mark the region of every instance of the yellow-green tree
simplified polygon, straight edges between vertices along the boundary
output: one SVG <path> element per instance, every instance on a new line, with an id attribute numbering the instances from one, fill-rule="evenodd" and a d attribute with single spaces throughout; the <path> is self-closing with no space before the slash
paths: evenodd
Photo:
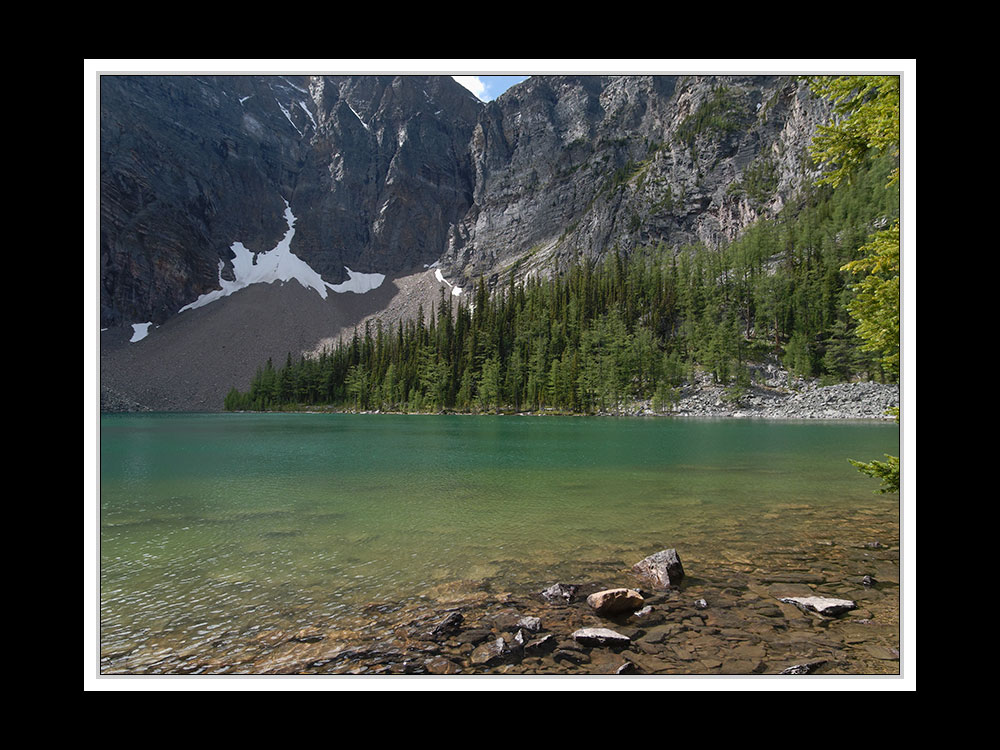
<path id="1" fill-rule="evenodd" d="M 872 152 L 889 153 L 898 159 L 900 152 L 900 77 L 884 76 L 819 76 L 810 79 L 811 91 L 831 102 L 833 118 L 831 123 L 818 128 L 811 147 L 812 156 L 824 171 L 818 183 L 836 186 L 850 178 L 852 173 Z M 857 323 L 857 332 L 866 350 L 878 353 L 885 373 L 895 380 L 900 373 L 900 227 L 897 219 L 889 228 L 873 233 L 860 251 L 860 257 L 841 268 L 860 279 L 852 286 L 856 297 L 849 303 L 848 310 Z M 887 461 L 851 462 L 863 473 L 881 480 L 880 493 L 898 491 L 900 483 L 900 463 L 898 457 L 886 455 Z M 887 188 L 898 183 L 901 174 L 898 162 L 889 179 Z"/>
<path id="2" fill-rule="evenodd" d="M 833 122 L 819 126 L 810 149 L 813 159 L 823 168 L 823 175 L 818 182 L 836 187 L 856 169 L 872 151 L 887 152 L 899 157 L 900 129 L 900 76 L 883 75 L 879 76 L 816 76 L 809 79 L 812 92 L 832 103 Z M 899 166 L 890 175 L 890 186 L 899 181 Z"/>

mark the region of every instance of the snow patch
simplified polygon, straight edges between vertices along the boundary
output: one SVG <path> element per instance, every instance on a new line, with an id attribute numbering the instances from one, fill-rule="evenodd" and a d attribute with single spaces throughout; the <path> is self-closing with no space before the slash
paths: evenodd
<path id="1" fill-rule="evenodd" d="M 304 287 L 315 291 L 325 300 L 329 289 L 337 293 L 351 292 L 363 293 L 379 287 L 386 276 L 376 273 L 359 273 L 345 267 L 349 276 L 348 281 L 335 285 L 328 283 L 304 261 L 292 253 L 290 245 L 295 232 L 294 225 L 296 220 L 286 199 L 284 214 L 288 228 L 283 238 L 271 251 L 255 254 L 240 242 L 234 242 L 230 249 L 236 255 L 232 261 L 234 277 L 232 281 L 223 278 L 222 273 L 225 263 L 219 261 L 219 289 L 199 296 L 197 300 L 181 308 L 179 312 L 201 307 L 256 283 L 265 283 L 297 281 Z"/>
<path id="2" fill-rule="evenodd" d="M 435 267 L 435 276 L 438 281 L 445 284 L 451 288 L 451 294 L 454 296 L 462 295 L 463 289 L 452 284 L 445 279 L 440 269 Z M 438 265 L 436 261 L 434 265 Z"/>
<path id="3" fill-rule="evenodd" d="M 311 112 L 303 101 L 299 101 L 298 103 L 300 107 L 306 114 L 309 118 L 313 125 L 314 129 L 317 128 L 317 124 Z"/>
<path id="4" fill-rule="evenodd" d="M 150 326 L 153 324 L 150 322 L 143 323 L 132 324 L 133 334 L 130 340 L 130 343 L 134 343 L 140 341 L 148 336 Z"/>
<path id="5" fill-rule="evenodd" d="M 281 79 L 289 86 L 299 92 L 304 94 L 308 94 L 309 92 L 293 83 L 285 77 L 281 75 Z"/>
<path id="6" fill-rule="evenodd" d="M 345 102 L 349 108 L 355 115 L 359 121 L 363 126 L 366 130 L 370 130 L 369 125 L 364 122 L 364 121 L 354 108 L 349 104 L 351 103 L 345 101 Z"/>
<path id="7" fill-rule="evenodd" d="M 345 266 L 349 279 L 341 284 L 333 285 L 327 283 L 328 288 L 337 293 L 351 292 L 361 294 L 379 288 L 386 277 L 382 274 L 376 273 L 364 273 L 356 272 Z"/>
<path id="8" fill-rule="evenodd" d="M 284 115 L 292 125 L 299 134 L 300 136 L 303 135 L 302 131 L 295 124 L 293 120 L 290 112 L 276 99 L 275 100 Z"/>

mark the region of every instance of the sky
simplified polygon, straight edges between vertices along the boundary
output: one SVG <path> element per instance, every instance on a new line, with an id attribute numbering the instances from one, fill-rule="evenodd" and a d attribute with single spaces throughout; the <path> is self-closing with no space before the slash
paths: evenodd
<path id="1" fill-rule="evenodd" d="M 464 75 L 457 75 L 452 77 L 459 83 L 469 90 L 483 102 L 495 99 L 512 86 L 526 79 L 528 76 L 520 76 L 480 75 L 476 76 Z"/>

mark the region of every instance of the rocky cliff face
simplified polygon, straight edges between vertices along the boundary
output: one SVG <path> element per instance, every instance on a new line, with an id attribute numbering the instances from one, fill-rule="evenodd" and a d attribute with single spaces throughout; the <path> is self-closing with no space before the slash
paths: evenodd
<path id="1" fill-rule="evenodd" d="M 788 77 L 645 76 L 611 77 L 552 76 L 529 79 L 486 107 L 473 135 L 471 147 L 476 173 L 474 207 L 452 235 L 445 259 L 453 270 L 471 277 L 503 271 L 520 258 L 523 268 L 546 270 L 562 266 L 581 255 L 598 257 L 615 248 L 627 252 L 639 246 L 664 244 L 669 248 L 697 242 L 712 244 L 734 237 L 760 216 L 777 211 L 810 176 L 802 156 L 824 111 L 800 82 Z"/>
<path id="2" fill-rule="evenodd" d="M 199 389 L 198 408 L 207 408 L 231 386 L 243 387 L 263 358 L 285 356 L 284 342 L 335 335 L 368 317 L 388 318 L 414 312 L 420 294 L 432 301 L 445 283 L 453 292 L 482 274 L 495 284 L 509 272 L 549 274 L 579 258 L 661 244 L 670 247 L 731 239 L 752 222 L 781 208 L 811 176 L 803 154 L 825 110 L 795 78 L 771 76 L 547 76 L 530 78 L 487 105 L 446 76 L 104 76 L 100 88 L 101 325 L 115 334 L 102 336 L 102 379 L 114 383 L 118 401 L 134 400 L 153 408 L 184 408 L 184 390 Z M 295 315 L 257 311 L 249 327 L 247 305 L 228 327 L 218 322 L 218 336 L 253 337 L 255 346 L 242 348 L 245 364 L 200 368 L 205 372 L 225 372 L 226 383 L 189 384 L 168 396 L 138 397 L 118 369 L 144 366 L 147 374 L 164 372 L 132 344 L 127 358 L 113 353 L 126 345 L 130 324 L 147 321 L 164 328 L 194 301 L 261 269 L 260 259 L 284 239 L 295 260 L 323 278 L 316 290 L 352 282 L 353 274 L 380 274 L 389 280 L 376 298 L 335 294 L 321 308 L 297 295 L 295 304 L 308 306 L 309 325 L 295 324 Z M 184 354 L 191 320 L 170 328 L 171 362 Z M 226 357 L 220 347 L 192 347 L 191 359 Z M 185 378 L 161 375 L 163 389 Z M 155 335 L 140 343 L 153 352 Z M 258 299 L 287 299 L 276 292 Z"/>
<path id="3" fill-rule="evenodd" d="M 449 77 L 107 76 L 101 78 L 101 326 L 114 326 L 139 321 L 164 322 L 189 302 L 219 286 L 219 261 L 223 278 L 233 279 L 231 244 L 238 241 L 254 253 L 270 251 L 286 231 L 285 200 L 297 217 L 294 253 L 332 284 L 348 279 L 347 268 L 362 272 L 393 272 L 434 261 L 442 252 L 450 226 L 463 217 L 472 203 L 473 181 L 467 145 L 482 104 Z"/>

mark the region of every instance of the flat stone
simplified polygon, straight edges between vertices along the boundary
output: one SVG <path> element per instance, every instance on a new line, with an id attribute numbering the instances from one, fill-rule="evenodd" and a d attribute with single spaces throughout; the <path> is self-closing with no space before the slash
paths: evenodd
<path id="1" fill-rule="evenodd" d="M 484 628 L 474 628 L 462 631 L 452 636 L 450 640 L 458 644 L 468 643 L 474 645 L 481 643 L 492 636 L 492 631 Z"/>
<path id="2" fill-rule="evenodd" d="M 899 659 L 899 654 L 897 651 L 875 644 L 865 644 L 864 649 L 872 656 L 877 659 L 891 661 Z"/>
<path id="3" fill-rule="evenodd" d="M 323 640 L 325 636 L 323 632 L 313 627 L 305 627 L 296 632 L 289 640 L 302 643 L 313 643 Z"/>
<path id="4" fill-rule="evenodd" d="M 677 664 L 673 661 L 643 654 L 635 654 L 629 651 L 628 658 L 640 668 L 642 672 L 649 674 L 675 673 L 679 671 Z"/>
<path id="5" fill-rule="evenodd" d="M 612 630 L 605 628 L 583 628 L 574 632 L 572 636 L 578 643 L 588 646 L 627 646 L 631 643 L 631 639 L 627 636 Z"/>
<path id="6" fill-rule="evenodd" d="M 584 664 L 590 662 L 590 657 L 586 654 L 582 652 L 574 650 L 560 648 L 553 652 L 552 657 L 554 661 L 568 661 L 575 664 Z"/>
<path id="7" fill-rule="evenodd" d="M 762 663 L 757 661 L 735 659 L 731 659 L 723 662 L 721 669 L 721 673 L 725 675 L 736 675 L 755 674 L 761 671 L 762 667 Z"/>
<path id="8" fill-rule="evenodd" d="M 814 611 L 826 616 L 834 617 L 856 608 L 855 602 L 850 600 L 819 597 L 813 596 L 809 597 L 785 597 L 778 600 L 793 605 L 805 611 Z"/>
<path id="9" fill-rule="evenodd" d="M 643 606 L 644 600 L 640 593 L 632 589 L 622 588 L 617 588 L 596 592 L 587 597 L 587 602 L 599 615 L 609 616 L 637 610 Z"/>
<path id="10" fill-rule="evenodd" d="M 781 572 L 761 575 L 760 580 L 765 583 L 812 584 L 821 584 L 826 582 L 825 577 L 816 573 L 806 572 Z"/>
<path id="11" fill-rule="evenodd" d="M 640 640 L 653 644 L 659 644 L 664 642 L 675 636 L 682 631 L 682 626 L 675 623 L 669 623 L 649 628 Z"/>

